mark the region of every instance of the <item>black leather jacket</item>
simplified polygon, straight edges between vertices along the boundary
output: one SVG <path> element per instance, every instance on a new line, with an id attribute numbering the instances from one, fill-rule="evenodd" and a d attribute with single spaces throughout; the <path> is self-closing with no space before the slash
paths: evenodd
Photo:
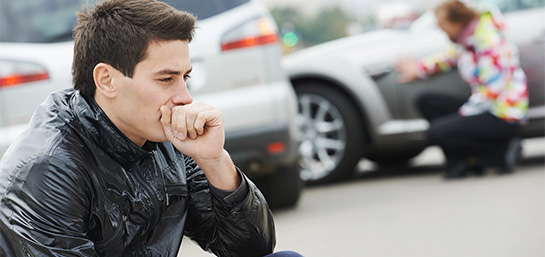
<path id="1" fill-rule="evenodd" d="M 273 251 L 275 242 L 273 218 L 261 193 L 247 178 L 243 177 L 248 185 L 248 194 L 237 202 L 230 204 L 211 193 L 208 182 L 204 174 L 191 158 L 180 153 L 169 143 L 147 143 L 142 147 L 138 147 L 118 130 L 93 100 L 82 97 L 76 90 L 65 90 L 53 94 L 36 111 L 27 130 L 12 144 L 0 163 L 0 256 L 176 256 L 183 236 L 188 236 L 197 241 L 203 248 L 221 256 L 262 256 Z"/>

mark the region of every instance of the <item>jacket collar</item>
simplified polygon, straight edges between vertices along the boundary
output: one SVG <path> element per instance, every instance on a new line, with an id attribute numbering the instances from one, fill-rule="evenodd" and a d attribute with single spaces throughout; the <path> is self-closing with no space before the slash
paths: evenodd
<path id="1" fill-rule="evenodd" d="M 120 163 L 124 168 L 129 169 L 140 159 L 151 156 L 153 154 L 152 150 L 156 148 L 156 143 L 147 141 L 143 147 L 139 147 L 122 133 L 113 123 L 92 97 L 82 96 L 77 90 L 72 99 L 73 107 L 76 115 L 83 126 L 83 132 L 84 136 L 90 139 L 112 158 Z"/>

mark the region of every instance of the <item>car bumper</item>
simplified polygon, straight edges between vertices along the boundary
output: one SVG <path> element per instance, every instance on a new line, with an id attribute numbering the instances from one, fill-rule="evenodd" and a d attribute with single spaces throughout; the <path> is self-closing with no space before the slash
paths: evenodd
<path id="1" fill-rule="evenodd" d="M 293 134 L 287 125 L 273 125 L 256 129 L 248 129 L 226 134 L 226 141 L 225 148 L 230 154 L 235 164 L 245 172 L 250 178 L 256 178 L 268 175 L 273 173 L 280 167 L 291 165 L 298 160 L 299 154 L 297 149 L 298 145 L 297 141 L 293 136 Z"/>

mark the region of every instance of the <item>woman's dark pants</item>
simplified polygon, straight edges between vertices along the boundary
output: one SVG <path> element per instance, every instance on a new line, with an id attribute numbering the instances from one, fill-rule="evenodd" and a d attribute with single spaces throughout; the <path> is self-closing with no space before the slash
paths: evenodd
<path id="1" fill-rule="evenodd" d="M 486 166 L 505 167 L 505 157 L 509 142 L 519 134 L 520 126 L 516 123 L 509 123 L 487 112 L 482 114 L 463 117 L 458 114 L 458 110 L 466 99 L 462 99 L 442 93 L 431 92 L 427 92 L 422 94 L 417 98 L 416 105 L 425 118 L 430 122 L 430 127 L 426 134 L 428 142 L 433 145 L 439 145 L 443 151 L 447 160 L 447 168 L 451 169 L 455 166 L 465 161 L 469 158 L 477 159 L 482 165 Z"/>

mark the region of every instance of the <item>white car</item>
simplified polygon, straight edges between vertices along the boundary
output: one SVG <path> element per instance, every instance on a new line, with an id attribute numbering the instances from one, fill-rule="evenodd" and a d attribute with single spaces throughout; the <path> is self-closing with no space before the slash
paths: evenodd
<path id="1" fill-rule="evenodd" d="M 195 100 L 207 102 L 222 111 L 225 120 L 226 146 L 236 164 L 260 187 L 272 207 L 295 205 L 299 197 L 302 183 L 299 178 L 297 129 L 294 121 L 297 113 L 297 105 L 295 93 L 280 65 L 281 52 L 277 40 L 277 28 L 268 10 L 257 0 L 166 0 L 171 6 L 194 13 L 198 18 L 196 34 L 190 48 L 193 71 L 187 87 Z M 32 0 L 22 1 L 0 0 L 0 82 L 0 157 L 12 141 L 25 127 L 35 109 L 51 92 L 72 86 L 71 73 L 73 46 L 71 30 L 75 20 L 75 14 L 87 1 L 91 7 L 96 1 L 81 0 L 77 1 L 59 0 L 40 1 Z"/>
<path id="2" fill-rule="evenodd" d="M 440 90 L 469 98 L 470 90 L 456 71 L 401 86 L 397 82 L 397 75 L 390 66 L 400 56 L 422 57 L 445 49 L 450 42 L 447 36 L 437 27 L 433 13 L 428 12 L 412 23 L 408 30 L 381 30 L 344 38 L 302 50 L 284 58 L 283 65 L 289 75 L 298 96 L 300 111 L 297 120 L 302 132 L 302 142 L 300 148 L 303 162 L 302 178 L 309 183 L 328 182 L 343 178 L 351 174 L 359 160 L 364 157 L 382 164 L 402 163 L 419 154 L 426 146 L 423 135 L 429 124 L 423 119 L 414 106 L 414 98 L 423 90 Z M 508 28 L 507 38 L 518 45 L 522 66 L 528 78 L 530 100 L 529 123 L 523 129 L 523 137 L 545 136 L 545 74 L 545 13 L 544 0 L 527 1 L 523 0 L 472 1 L 478 5 L 493 2 L 506 16 Z"/>

